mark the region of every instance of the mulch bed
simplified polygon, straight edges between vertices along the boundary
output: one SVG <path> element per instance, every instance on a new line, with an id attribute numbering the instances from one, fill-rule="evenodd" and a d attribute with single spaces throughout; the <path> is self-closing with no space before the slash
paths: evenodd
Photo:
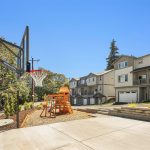
<path id="1" fill-rule="evenodd" d="M 14 116 L 10 116 L 9 119 L 13 119 L 14 121 L 14 123 L 13 124 L 1 127 L 0 126 L 0 131 L 4 131 L 17 128 L 16 115 L 12 115 Z M 24 111 L 20 111 L 19 114 L 19 126 L 21 126 L 24 120 L 27 115 L 32 113 L 34 110 L 22 110 Z M 5 119 L 6 118 L 5 115 L 1 115 L 3 116 L 0 116 L 0 119 Z"/>
<path id="2" fill-rule="evenodd" d="M 56 118 L 50 118 L 48 114 L 47 117 L 40 117 L 40 114 L 42 110 L 37 110 L 35 111 L 30 115 L 29 116 L 25 122 L 24 125 L 24 127 L 36 126 L 39 125 L 50 124 L 60 122 L 62 122 L 74 120 L 85 119 L 93 117 L 91 115 L 91 113 L 83 112 L 75 110 L 74 109 L 72 114 L 61 114 L 63 115 L 58 114 L 57 113 Z"/>

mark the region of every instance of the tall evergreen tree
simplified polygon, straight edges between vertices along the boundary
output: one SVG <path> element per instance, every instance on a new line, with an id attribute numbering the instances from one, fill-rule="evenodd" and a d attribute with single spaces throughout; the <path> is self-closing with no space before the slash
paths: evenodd
<path id="1" fill-rule="evenodd" d="M 119 57 L 118 53 L 119 54 L 118 50 L 119 50 L 115 43 L 117 42 L 113 39 L 110 45 L 110 53 L 108 57 L 107 59 L 106 57 L 107 62 L 107 66 L 106 70 L 113 69 L 113 62 Z"/>

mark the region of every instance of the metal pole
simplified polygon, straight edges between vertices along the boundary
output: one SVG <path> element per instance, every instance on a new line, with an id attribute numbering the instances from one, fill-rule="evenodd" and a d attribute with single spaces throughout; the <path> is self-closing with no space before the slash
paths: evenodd
<path id="1" fill-rule="evenodd" d="M 32 77 L 32 100 L 34 104 L 34 81 Z M 34 70 L 34 58 L 32 58 L 31 62 L 32 60 L 32 70 Z"/>
<path id="2" fill-rule="evenodd" d="M 17 128 L 19 128 L 19 89 L 17 92 L 17 111 L 16 116 L 17 124 Z"/>
<path id="3" fill-rule="evenodd" d="M 32 100 L 34 103 L 34 98 L 35 90 L 34 81 L 32 77 Z M 39 59 L 37 59 L 37 60 L 33 58 L 30 60 L 32 64 L 32 70 L 34 70 L 34 64 L 35 60 L 37 62 L 39 62 Z"/>
<path id="4" fill-rule="evenodd" d="M 17 107 L 16 118 L 17 124 L 17 128 L 19 128 L 19 90 L 17 90 Z M 20 73 L 21 69 L 20 71 L 21 67 L 21 61 L 20 60 L 16 63 L 19 63 L 17 65 L 19 69 L 18 71 L 20 72 L 17 72 L 17 78 L 19 79 L 21 75 L 21 71 Z M 20 59 L 21 57 L 21 49 L 19 53 Z"/>

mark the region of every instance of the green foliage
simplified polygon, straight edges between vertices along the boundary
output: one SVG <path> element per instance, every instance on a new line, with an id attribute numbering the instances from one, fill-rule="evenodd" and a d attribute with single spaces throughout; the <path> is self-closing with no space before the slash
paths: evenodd
<path id="1" fill-rule="evenodd" d="M 30 109 L 30 103 L 26 102 L 24 104 L 24 110 L 26 110 Z"/>
<path id="2" fill-rule="evenodd" d="M 43 86 L 42 88 L 40 87 L 35 87 L 35 93 L 37 94 L 39 102 L 40 101 L 44 99 L 44 95 L 56 93 L 59 91 L 60 87 L 64 86 L 65 85 L 69 85 L 69 82 L 67 78 L 62 74 L 54 73 L 50 71 L 47 72 L 47 77 L 45 78 L 43 82 Z"/>
<path id="3" fill-rule="evenodd" d="M 23 110 L 22 109 L 22 105 L 19 105 L 19 111 Z"/>
<path id="4" fill-rule="evenodd" d="M 14 103 L 15 99 L 12 94 L 11 94 L 9 98 L 9 111 L 11 116 L 14 114 L 15 110 L 14 111 L 15 107 L 14 109 Z"/>
<path id="5" fill-rule="evenodd" d="M 5 103 L 4 108 L 4 112 L 6 116 L 6 118 L 8 118 L 10 114 L 9 100 L 8 96 L 9 95 L 5 93 L 3 94 L 2 95 L 3 99 L 4 97 Z"/>
<path id="6" fill-rule="evenodd" d="M 30 109 L 33 109 L 34 107 L 34 103 L 32 102 L 29 103 Z"/>
<path id="7" fill-rule="evenodd" d="M 39 110 L 44 108 L 43 107 L 42 104 L 40 104 L 35 107 Z"/>
<path id="8" fill-rule="evenodd" d="M 17 98 L 16 94 L 19 89 L 20 97 L 24 100 L 19 102 L 23 103 L 28 100 L 28 98 L 30 90 L 28 82 L 28 77 L 26 73 L 23 77 L 25 77 L 20 79 L 21 80 L 17 80 L 17 74 L 4 66 L 1 62 L 0 65 L 0 101 L 1 99 L 0 103 L 1 107 L 3 107 L 2 105 L 3 101 L 5 104 L 4 108 L 6 113 L 6 116 L 13 115 L 16 110 L 17 102 Z M 16 60 L 15 56 L 7 50 L 5 46 L 0 43 L 0 59 L 2 59 L 6 60 L 9 64 L 14 66 L 17 67 Z M 15 48 L 7 44 L 6 44 L 14 53 L 18 54 L 18 49 Z M 6 100 L 4 99 L 3 94 L 8 94 L 8 99 Z"/>
<path id="9" fill-rule="evenodd" d="M 107 59 L 106 57 L 107 62 L 107 66 L 106 70 L 113 69 L 114 67 L 113 66 L 113 62 L 118 58 L 118 54 L 119 54 L 117 46 L 115 45 L 116 41 L 113 39 L 110 46 L 110 53 L 108 57 Z"/>
<path id="10" fill-rule="evenodd" d="M 137 106 L 137 104 L 135 103 L 131 103 L 127 105 L 129 106 L 127 107 L 136 108 Z"/>

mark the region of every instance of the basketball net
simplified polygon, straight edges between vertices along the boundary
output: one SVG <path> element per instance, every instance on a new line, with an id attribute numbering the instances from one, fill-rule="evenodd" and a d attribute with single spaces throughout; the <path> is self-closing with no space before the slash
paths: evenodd
<path id="1" fill-rule="evenodd" d="M 30 71 L 30 74 L 33 79 L 35 82 L 35 86 L 38 87 L 42 87 L 43 86 L 42 83 L 44 79 L 47 75 L 46 71 L 42 70 L 34 70 Z"/>

